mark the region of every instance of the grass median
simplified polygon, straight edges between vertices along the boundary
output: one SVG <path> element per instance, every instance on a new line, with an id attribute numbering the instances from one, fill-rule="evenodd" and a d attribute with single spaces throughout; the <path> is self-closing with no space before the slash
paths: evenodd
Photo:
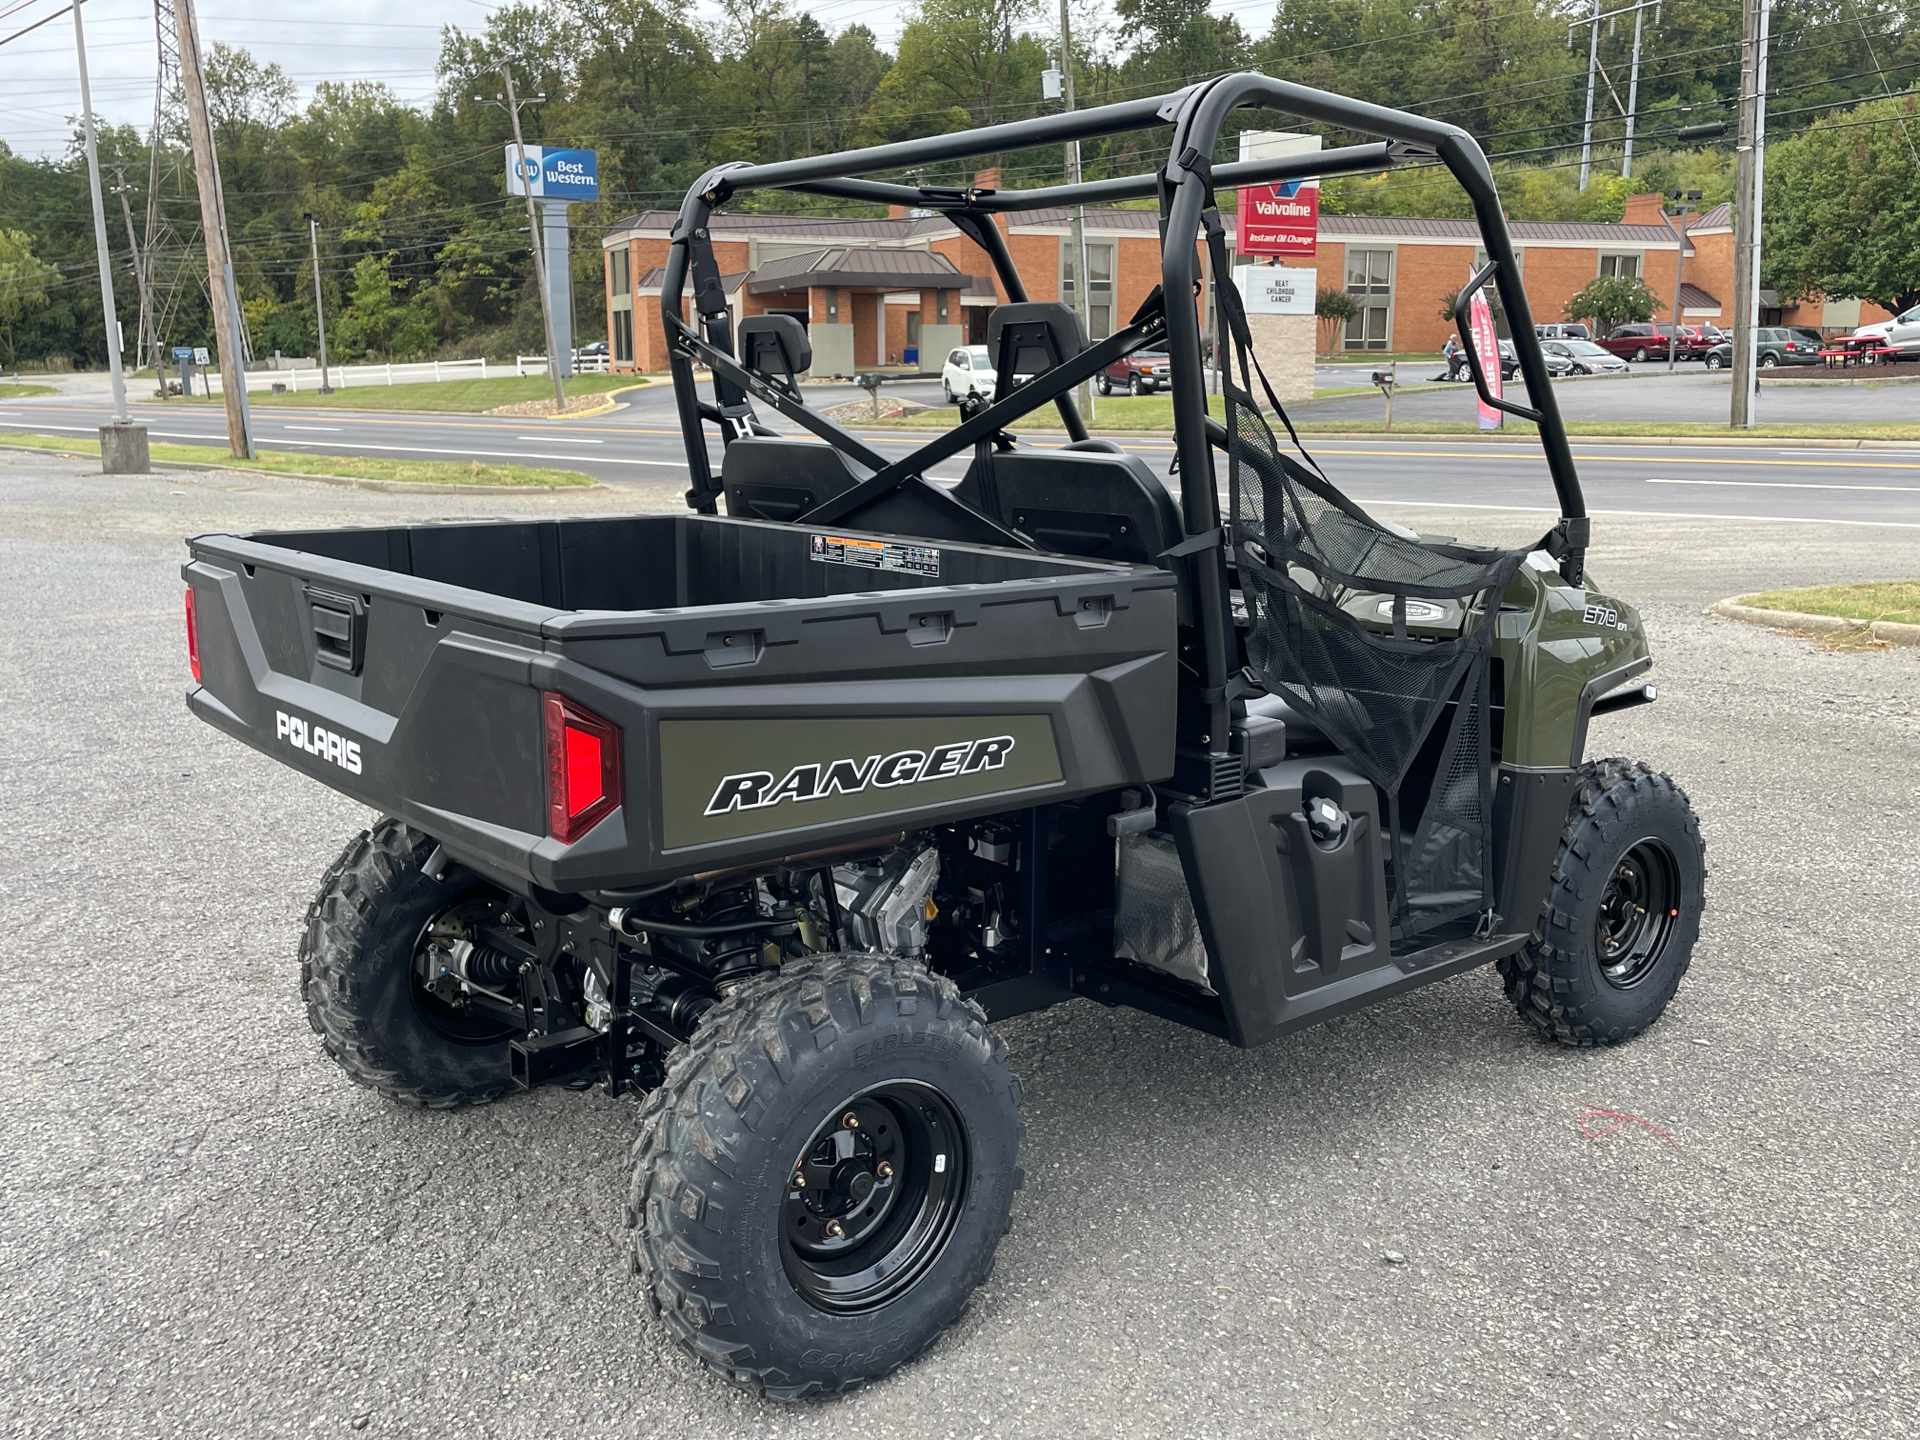
<path id="1" fill-rule="evenodd" d="M 357 410 L 480 413 L 498 406 L 552 398 L 552 383 L 545 375 L 463 379 L 391 385 L 358 384 L 347 387 L 336 386 L 330 394 L 318 394 L 318 371 L 298 371 L 301 389 L 280 394 L 250 388 L 248 402 L 253 407 L 343 408 Z M 567 378 L 564 389 L 570 399 L 588 395 L 601 395 L 646 384 L 645 378 L 629 375 L 585 374 Z M 185 402 L 175 396 L 165 404 L 223 405 L 223 397 L 196 394 Z"/>
<path id="2" fill-rule="evenodd" d="M 1837 617 L 1868 622 L 1877 620 L 1920 626 L 1920 579 L 1849 583 L 1767 591 L 1738 596 L 1735 603 L 1759 609 Z"/>
<path id="3" fill-rule="evenodd" d="M 499 487 L 578 488 L 596 484 L 592 477 L 578 471 L 518 465 L 487 465 L 477 461 L 411 460 L 259 451 L 253 460 L 236 459 L 220 447 L 167 444 L 151 444 L 151 459 L 253 470 L 292 476 L 319 476 L 394 483 L 446 485 L 479 488 Z M 0 432 L 0 446 L 79 454 L 98 455 L 97 439 Z"/>
<path id="4" fill-rule="evenodd" d="M 55 387 L 37 384 L 5 382 L 0 384 L 0 400 L 59 393 Z"/>

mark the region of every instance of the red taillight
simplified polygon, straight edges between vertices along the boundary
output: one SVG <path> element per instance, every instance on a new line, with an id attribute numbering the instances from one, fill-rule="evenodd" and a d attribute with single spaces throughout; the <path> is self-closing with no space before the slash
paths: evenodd
<path id="1" fill-rule="evenodd" d="M 621 734 L 617 726 L 558 693 L 543 691 L 543 715 L 547 763 L 548 828 L 550 836 L 568 845 L 574 842 L 621 802 L 619 755 Z"/>
<path id="2" fill-rule="evenodd" d="M 186 633 L 192 679 L 198 684 L 201 680 L 201 668 L 198 650 L 194 591 L 189 585 L 185 591 L 185 613 Z"/>

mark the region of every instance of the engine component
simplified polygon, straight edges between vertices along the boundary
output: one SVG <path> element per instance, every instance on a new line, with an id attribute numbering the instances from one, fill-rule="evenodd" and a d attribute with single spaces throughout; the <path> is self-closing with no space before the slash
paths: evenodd
<path id="1" fill-rule="evenodd" d="M 1320 796 L 1308 798 L 1305 805 L 1305 816 L 1310 833 L 1314 841 L 1324 848 L 1334 849 L 1346 835 L 1351 823 L 1351 816 L 1331 799 Z"/>
<path id="2" fill-rule="evenodd" d="M 835 892 L 845 919 L 848 943 L 856 949 L 916 957 L 925 951 L 929 923 L 939 911 L 931 897 L 941 871 L 937 849 L 904 846 L 874 861 L 855 862 L 832 868 Z"/>

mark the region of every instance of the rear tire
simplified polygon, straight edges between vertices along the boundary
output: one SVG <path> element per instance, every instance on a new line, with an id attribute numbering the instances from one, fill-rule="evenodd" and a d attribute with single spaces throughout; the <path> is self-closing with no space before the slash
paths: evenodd
<path id="1" fill-rule="evenodd" d="M 1635 762 L 1610 758 L 1584 766 L 1563 834 L 1549 892 L 1527 947 L 1498 964 L 1507 995 L 1521 1017 L 1547 1038 L 1578 1047 L 1609 1045 L 1633 1038 L 1660 1017 L 1688 968 L 1703 909 L 1706 871 L 1703 840 L 1686 794 L 1667 776 Z"/>
<path id="2" fill-rule="evenodd" d="M 1099 395 L 1103 397 L 1109 397 L 1112 393 L 1112 383 L 1110 377 L 1103 373 L 1096 379 L 1096 388 Z"/>
<path id="3" fill-rule="evenodd" d="M 415 982 L 414 951 L 432 924 L 463 906 L 507 900 L 504 892 L 452 863 L 435 880 L 422 870 L 436 842 L 389 817 L 352 841 L 327 873 L 309 910 L 300 946 L 301 986 L 311 1027 L 321 1036 L 325 1050 L 353 1081 L 395 1101 L 428 1109 L 493 1102 L 511 1087 L 508 1042 L 516 1032 L 463 1017 L 435 1001 Z"/>
<path id="4" fill-rule="evenodd" d="M 1720 356 L 1713 354 L 1709 354 L 1704 361 L 1705 368 L 1709 370 L 1719 370 L 1726 364 Z"/>
<path id="5" fill-rule="evenodd" d="M 777 1399 L 838 1392 L 883 1375 L 917 1354 L 961 1313 L 971 1292 L 988 1278 L 1017 1184 L 1018 1085 L 1006 1067 L 1006 1046 L 950 981 L 913 962 L 877 954 L 813 957 L 749 979 L 707 1014 L 643 1106 L 627 1219 L 632 1261 L 653 1310 L 683 1347 L 715 1373 Z"/>
<path id="6" fill-rule="evenodd" d="M 1643 363 L 1647 361 L 1649 357 L 1649 351 L 1643 346 L 1637 347 L 1632 357 L 1634 361 Z"/>

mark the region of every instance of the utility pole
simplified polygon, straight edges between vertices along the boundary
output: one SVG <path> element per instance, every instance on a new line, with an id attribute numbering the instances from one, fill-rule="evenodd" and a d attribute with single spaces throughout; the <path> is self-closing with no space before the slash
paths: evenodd
<path id="1" fill-rule="evenodd" d="M 1592 0 L 1592 11 L 1589 23 L 1590 33 L 1590 47 L 1581 156 L 1578 179 L 1578 189 L 1583 192 L 1588 186 L 1591 157 L 1596 83 L 1598 68 L 1598 57 L 1597 53 L 1601 0 Z"/>
<path id="2" fill-rule="evenodd" d="M 140 300 L 140 347 L 154 363 L 160 393 L 164 397 L 164 369 L 159 363 L 157 342 L 152 331 L 152 311 L 149 297 L 146 262 L 137 239 L 127 197 L 129 191 L 122 166 L 115 164 L 117 183 L 113 191 L 119 198 L 133 262 L 133 269 Z"/>
<path id="3" fill-rule="evenodd" d="M 1637 92 L 1641 55 L 1642 27 L 1645 9 L 1644 3 L 1634 7 L 1634 32 L 1629 87 L 1625 119 L 1625 132 L 1621 174 L 1623 178 L 1631 176 L 1634 133 L 1637 109 Z"/>
<path id="4" fill-rule="evenodd" d="M 332 394 L 329 376 L 325 335 L 320 263 L 317 241 L 317 221 L 313 212 L 305 212 L 303 217 L 309 225 L 316 313 L 321 381 L 320 394 Z"/>
<path id="5" fill-rule="evenodd" d="M 246 391 L 240 316 L 226 225 L 223 194 L 204 86 L 201 51 L 191 0 L 172 0 L 179 40 L 180 75 L 187 106 L 190 139 L 208 257 L 209 279 L 231 453 L 237 458 L 253 458 Z"/>
<path id="6" fill-rule="evenodd" d="M 525 194 L 529 233 L 547 348 L 549 373 L 553 383 L 556 415 L 564 413 L 565 405 L 563 376 L 547 283 L 547 271 L 542 231 L 536 213 L 532 180 L 527 171 L 525 149 L 519 117 L 519 105 L 544 102 L 544 95 L 535 95 L 523 103 L 516 98 L 509 64 L 504 62 L 498 67 L 505 88 L 502 99 L 491 102 L 506 109 L 510 117 L 516 156 L 516 168 Z"/>
<path id="7" fill-rule="evenodd" d="M 1770 27 L 1770 0 L 1742 0 L 1743 20 L 1736 161 L 1733 379 L 1730 426 L 1739 429 L 1753 428 L 1757 401 L 1757 375 L 1755 342 L 1759 319 L 1760 219 L 1765 117 L 1764 105 L 1767 65 L 1766 51 Z"/>
<path id="8" fill-rule="evenodd" d="M 1687 238 L 1688 211 L 1690 203 L 1702 199 L 1702 191 L 1692 190 L 1684 193 L 1677 191 L 1668 192 L 1668 198 L 1677 203 L 1679 221 L 1672 310 L 1673 331 L 1669 338 L 1668 371 L 1673 372 L 1676 366 L 1678 339 L 1683 318 L 1683 308 L 1680 297 L 1683 280 L 1683 264 Z M 1668 209 L 1667 214 L 1676 213 Z"/>
<path id="9" fill-rule="evenodd" d="M 88 170 L 96 252 L 114 409 L 113 424 L 121 427 L 131 423 L 127 405 L 103 198 L 80 3 L 73 3 L 72 10 L 81 98 L 84 145 Z M 107 438 L 102 435 L 103 457 Z"/>
<path id="10" fill-rule="evenodd" d="M 1090 280 L 1087 261 L 1084 206 L 1075 204 L 1070 223 L 1070 244 L 1075 274 L 1075 301 L 1083 332 L 1090 336 Z M 1075 111 L 1074 69 L 1068 0 L 1059 1 L 1063 112 L 1068 113 Z M 1079 141 L 1070 139 L 1065 148 L 1066 184 L 1079 185 L 1082 176 Z M 1078 387 L 1078 404 L 1083 416 L 1092 414 L 1093 401 L 1089 380 Z"/>

